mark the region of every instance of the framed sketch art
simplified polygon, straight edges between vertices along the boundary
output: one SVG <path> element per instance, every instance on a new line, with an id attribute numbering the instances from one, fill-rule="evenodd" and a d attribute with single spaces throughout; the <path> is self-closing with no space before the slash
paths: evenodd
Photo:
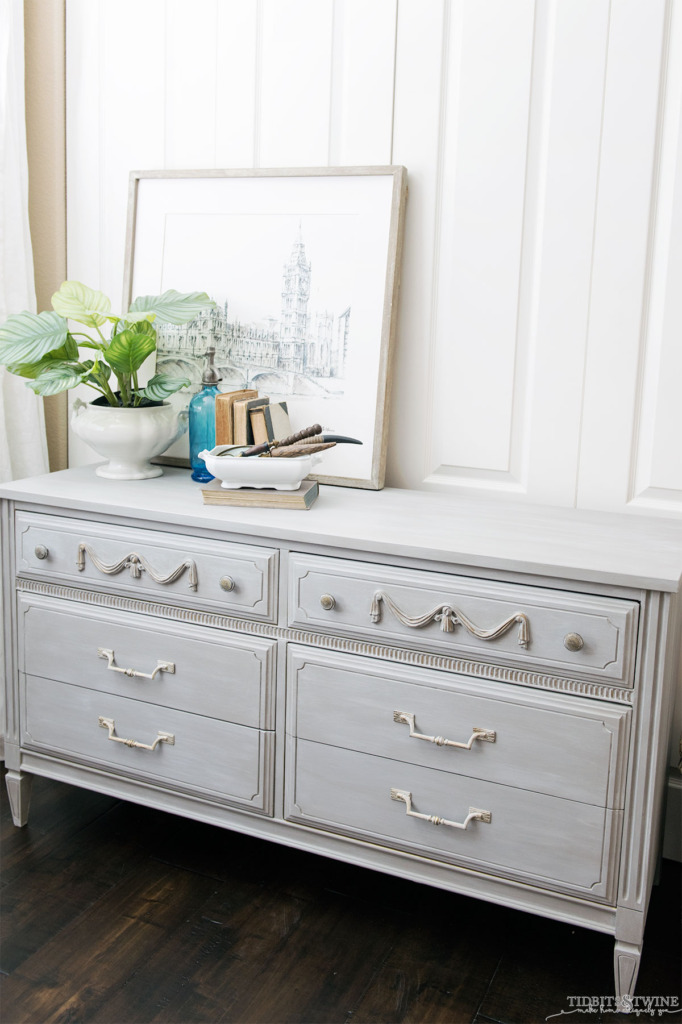
<path id="1" fill-rule="evenodd" d="M 321 482 L 378 489 L 384 482 L 391 354 L 394 333 L 407 172 L 401 167 L 270 170 L 146 171 L 131 173 L 130 185 L 124 301 L 173 288 L 183 292 L 206 291 L 217 304 L 187 326 L 159 326 L 157 369 L 191 378 L 193 386 L 173 399 L 186 405 L 199 388 L 206 350 L 212 345 L 223 391 L 252 388 L 273 402 L 286 401 L 293 431 L 317 422 L 327 431 L 359 438 L 363 445 L 340 444 L 325 453 Z M 167 453 L 163 461 L 188 465 L 187 435 Z"/>

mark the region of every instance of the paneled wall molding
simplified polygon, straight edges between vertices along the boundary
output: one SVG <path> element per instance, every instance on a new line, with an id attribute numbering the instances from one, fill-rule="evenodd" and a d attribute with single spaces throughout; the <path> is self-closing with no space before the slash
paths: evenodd
<path id="1" fill-rule="evenodd" d="M 682 378 L 682 348 L 679 343 L 682 314 L 682 297 L 679 283 L 682 279 L 682 15 L 678 4 L 668 3 L 662 56 L 658 123 L 657 166 L 651 206 L 651 223 L 648 259 L 647 303 L 642 328 L 637 403 L 633 435 L 628 504 L 634 510 L 672 514 L 681 513 L 682 459 L 671 450 L 670 439 L 682 433 L 682 412 L 680 408 L 679 389 Z"/>
<path id="2" fill-rule="evenodd" d="M 587 507 L 682 514 L 682 460 L 674 450 L 670 427 L 682 427 L 678 389 L 671 374 L 679 360 L 679 343 L 673 340 L 670 304 L 678 302 L 671 274 L 676 256 L 671 237 L 679 179 L 680 55 L 680 13 L 678 5 L 658 0 L 649 4 L 628 3 L 611 7 L 592 277 L 592 294 L 584 391 L 577 503 Z"/>

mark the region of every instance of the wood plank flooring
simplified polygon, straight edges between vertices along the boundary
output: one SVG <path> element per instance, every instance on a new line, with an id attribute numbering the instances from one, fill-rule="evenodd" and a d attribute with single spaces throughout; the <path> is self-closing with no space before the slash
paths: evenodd
<path id="1" fill-rule="evenodd" d="M 203 1024 L 210 1021 L 243 1024 L 476 1024 L 535 1024 L 569 1009 L 568 995 L 600 996 L 612 994 L 612 938 L 431 889 L 37 778 L 28 827 L 13 828 L 3 782 L 0 833 L 2 844 L 0 1018 L 3 1024 Z M 637 994 L 681 997 L 680 865 L 665 860 L 660 884 L 653 895 Z M 621 1014 L 573 1014 L 570 1020 L 626 1020 Z M 655 1019 L 682 1021 L 679 1011 Z"/>

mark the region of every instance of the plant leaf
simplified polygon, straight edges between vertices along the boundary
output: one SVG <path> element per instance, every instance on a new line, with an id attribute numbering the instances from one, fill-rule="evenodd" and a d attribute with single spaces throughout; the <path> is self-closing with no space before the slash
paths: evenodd
<path id="1" fill-rule="evenodd" d="M 130 308 L 130 312 L 154 312 L 160 321 L 177 325 L 183 324 L 193 319 L 203 311 L 216 305 L 205 292 L 180 293 L 172 289 L 159 296 L 145 296 L 136 298 Z"/>
<path id="2" fill-rule="evenodd" d="M 101 292 L 90 288 L 78 281 L 65 281 L 52 297 L 52 306 L 55 311 L 65 317 L 76 321 L 90 327 L 98 327 L 107 321 L 111 306 L 110 300 Z"/>
<path id="3" fill-rule="evenodd" d="M 66 345 L 58 351 L 64 353 L 61 358 L 77 360 L 79 355 L 79 347 L 74 337 L 69 333 L 67 336 Z M 58 353 L 56 352 L 52 354 L 57 357 Z M 92 343 L 89 343 L 88 348 Z"/>
<path id="4" fill-rule="evenodd" d="M 135 312 L 129 311 L 121 321 L 125 326 L 126 324 L 131 325 L 143 321 L 153 322 L 157 315 L 155 312 Z"/>
<path id="5" fill-rule="evenodd" d="M 105 347 L 105 343 L 92 341 L 88 340 L 80 339 L 77 347 L 84 348 L 93 349 L 102 352 L 104 347 Z"/>
<path id="6" fill-rule="evenodd" d="M 107 364 L 100 361 L 96 362 L 89 360 L 81 364 L 84 371 L 82 378 L 83 382 L 91 382 L 103 388 L 111 376 L 111 369 Z"/>
<path id="7" fill-rule="evenodd" d="M 77 361 L 79 356 L 78 346 L 71 335 L 67 335 L 66 343 L 59 348 L 51 351 L 41 359 L 35 362 L 18 364 L 8 364 L 8 371 L 15 375 L 27 378 L 35 379 L 56 362 L 71 361 Z"/>
<path id="8" fill-rule="evenodd" d="M 27 381 L 27 386 L 38 395 L 47 396 L 58 394 L 75 386 L 83 380 L 82 364 L 61 362 L 47 369 L 34 380 Z"/>
<path id="9" fill-rule="evenodd" d="M 55 359 L 49 354 L 42 359 L 34 363 L 16 364 L 8 364 L 7 369 L 11 374 L 28 379 L 34 379 L 41 375 L 45 370 L 52 367 L 56 362 L 63 363 L 63 356 Z"/>
<path id="10" fill-rule="evenodd" d="M 114 336 L 106 350 L 104 357 L 116 373 L 132 374 L 142 365 L 145 360 L 156 349 L 156 334 L 155 330 L 148 321 L 144 320 L 132 326 Z"/>
<path id="11" fill-rule="evenodd" d="M 191 383 L 190 379 L 186 378 L 176 378 L 163 374 L 157 374 L 151 378 L 146 387 L 138 392 L 139 395 L 152 401 L 163 401 L 173 394 L 185 387 L 188 387 Z"/>
<path id="12" fill-rule="evenodd" d="M 10 316 L 0 330 L 0 364 L 16 366 L 23 364 L 34 364 L 50 353 L 63 347 L 67 342 L 68 331 L 66 321 L 55 312 L 48 311 L 36 314 L 26 311 Z"/>

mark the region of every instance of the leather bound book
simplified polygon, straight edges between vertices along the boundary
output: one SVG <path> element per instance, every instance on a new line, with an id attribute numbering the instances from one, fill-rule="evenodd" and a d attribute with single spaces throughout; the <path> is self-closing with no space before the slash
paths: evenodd
<path id="1" fill-rule="evenodd" d="M 270 402 L 269 409 L 269 413 L 272 431 L 272 438 L 269 440 L 281 440 L 291 435 L 293 431 L 291 425 L 286 401 L 274 403 Z"/>
<path id="2" fill-rule="evenodd" d="M 265 405 L 250 410 L 250 416 L 251 428 L 253 436 L 253 443 L 257 445 L 269 442 L 273 440 L 272 427 L 272 422 L 269 416 L 269 406 Z"/>
<path id="3" fill-rule="evenodd" d="M 234 444 L 234 428 L 233 409 L 235 402 L 258 397 L 258 390 L 248 389 L 241 389 L 227 392 L 221 392 L 216 396 L 215 407 L 215 415 L 216 445 L 223 444 Z"/>
<path id="4" fill-rule="evenodd" d="M 236 445 L 254 445 L 250 414 L 252 409 L 255 409 L 269 403 L 269 398 L 266 396 L 261 398 L 255 397 L 234 402 L 233 411 L 234 420 L 233 423 L 233 438 L 232 443 Z"/>

